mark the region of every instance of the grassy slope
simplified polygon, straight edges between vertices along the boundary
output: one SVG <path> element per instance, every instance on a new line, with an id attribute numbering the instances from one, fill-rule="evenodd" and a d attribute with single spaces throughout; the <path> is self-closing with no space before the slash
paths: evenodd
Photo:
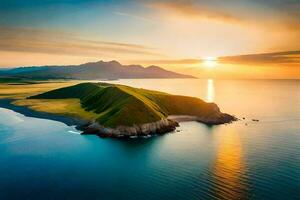
<path id="1" fill-rule="evenodd" d="M 63 99 L 72 99 L 76 98 L 80 99 L 81 105 L 88 113 L 93 113 L 92 117 L 93 117 L 101 124 L 108 127 L 115 127 L 118 125 L 126 125 L 130 126 L 136 124 L 148 123 L 157 121 L 170 115 L 186 115 L 207 116 L 211 116 L 215 114 L 212 104 L 209 104 L 197 98 L 174 95 L 160 92 L 134 88 L 122 85 L 114 85 L 102 83 L 81 83 L 81 84 L 54 90 L 34 96 L 30 97 L 30 99 L 59 99 L 60 101 Z"/>
<path id="2" fill-rule="evenodd" d="M 66 87 L 72 85 L 74 85 L 80 83 L 79 81 L 59 81 L 61 82 L 54 81 L 42 82 L 36 81 L 32 83 L 29 83 L 21 81 L 16 81 L 14 82 L 4 83 L 0 83 L 0 98 L 1 98 L 22 99 L 28 97 L 26 96 L 31 96 L 59 88 Z"/>
<path id="3" fill-rule="evenodd" d="M 85 111 L 81 106 L 80 101 L 79 99 L 21 99 L 13 102 L 14 105 L 21 106 L 25 106 L 36 111 L 46 112 L 49 113 L 62 115 L 74 117 L 77 117 L 88 121 L 97 118 L 98 115 L 92 112 Z"/>
<path id="4" fill-rule="evenodd" d="M 34 110 L 39 111 L 56 114 L 69 116 L 82 118 L 87 120 L 91 120 L 97 118 L 97 114 L 90 112 L 84 110 L 81 106 L 79 98 L 69 99 L 26 99 L 26 97 L 36 95 L 47 91 L 78 84 L 81 81 L 33 81 L 32 83 L 26 82 L 22 80 L 10 80 L 9 82 L 5 81 L 1 82 L 2 79 L 0 79 L 0 99 L 8 98 L 16 100 L 12 103 L 21 106 L 26 106 Z"/>

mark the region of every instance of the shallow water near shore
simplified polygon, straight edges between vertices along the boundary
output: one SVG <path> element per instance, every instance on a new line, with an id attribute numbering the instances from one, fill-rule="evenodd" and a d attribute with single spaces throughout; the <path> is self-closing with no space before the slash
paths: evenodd
<path id="1" fill-rule="evenodd" d="M 223 111 L 246 119 L 231 124 L 209 127 L 196 122 L 182 122 L 177 132 L 155 137 L 123 140 L 113 139 L 103 139 L 93 135 L 79 135 L 75 128 L 56 121 L 29 117 L 0 107 L 0 199 L 141 199 L 179 199 L 183 200 L 202 199 L 297 199 L 300 193 L 300 104 L 299 81 L 285 80 L 215 80 L 177 79 L 175 80 L 120 80 L 111 82 L 167 92 L 175 94 L 194 96 L 210 101 L 216 102 Z M 251 119 L 259 119 L 258 123 Z"/>

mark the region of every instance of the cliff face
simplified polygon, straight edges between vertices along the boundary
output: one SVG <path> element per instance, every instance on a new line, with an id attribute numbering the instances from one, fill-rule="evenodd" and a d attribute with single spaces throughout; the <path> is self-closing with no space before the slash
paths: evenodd
<path id="1" fill-rule="evenodd" d="M 211 107 L 211 113 L 210 115 L 196 116 L 195 122 L 196 121 L 201 122 L 206 124 L 209 125 L 216 125 L 220 124 L 229 123 L 233 121 L 237 120 L 237 118 L 231 115 L 224 113 L 221 112 L 219 107 L 214 103 L 210 103 Z"/>
<path id="2" fill-rule="evenodd" d="M 82 135 L 83 134 L 95 134 L 100 136 L 101 137 L 113 137 L 122 138 L 126 137 L 143 136 L 147 136 L 155 134 L 162 134 L 173 131 L 179 126 L 178 122 L 167 119 L 163 119 L 156 122 L 142 124 L 131 126 L 119 126 L 115 128 L 111 128 L 105 127 L 96 122 L 94 122 L 78 127 L 79 129 L 83 131 Z"/>
<path id="3" fill-rule="evenodd" d="M 188 116 L 196 121 L 211 125 L 229 123 L 236 118 L 228 114 L 222 113 L 217 105 L 213 103 L 208 103 L 198 98 L 177 95 L 173 95 L 161 92 L 135 88 L 122 85 L 118 85 L 103 83 L 84 83 L 73 86 L 59 89 L 51 91 L 28 98 L 41 99 L 55 99 L 76 98 L 80 99 L 82 108 L 87 111 L 95 113 L 97 117 L 91 122 L 79 128 L 86 134 L 97 134 L 102 136 L 119 137 L 127 137 L 131 136 L 155 134 L 169 132 L 175 129 L 178 125 L 178 121 L 167 117 L 172 115 L 181 116 Z"/>
<path id="4" fill-rule="evenodd" d="M 154 122 L 129 126 L 118 126 L 115 128 L 109 128 L 101 125 L 97 122 L 92 122 L 79 127 L 78 128 L 84 132 L 81 134 L 95 134 L 101 137 L 129 138 L 132 137 L 145 136 L 149 136 L 155 134 L 162 134 L 174 131 L 179 126 L 179 122 L 186 121 L 195 121 L 203 123 L 209 125 L 215 125 L 227 123 L 231 123 L 233 121 L 238 120 L 235 117 L 225 113 L 220 112 L 219 108 L 216 104 L 212 104 L 213 108 L 212 114 L 208 116 L 203 116 L 181 115 L 174 115 L 164 119 Z"/>

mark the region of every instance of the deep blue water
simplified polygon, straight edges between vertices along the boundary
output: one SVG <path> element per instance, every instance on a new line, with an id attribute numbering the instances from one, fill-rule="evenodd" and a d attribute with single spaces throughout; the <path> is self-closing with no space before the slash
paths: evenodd
<path id="1" fill-rule="evenodd" d="M 157 199 L 161 200 L 176 199 L 185 200 L 206 199 L 297 199 L 300 195 L 300 106 L 299 81 L 246 81 L 166 80 L 121 80 L 120 82 L 130 85 L 169 92 L 200 97 L 209 101 L 216 101 L 224 111 L 247 119 L 228 125 L 210 127 L 194 122 L 181 123 L 180 132 L 144 139 L 119 140 L 113 139 L 104 139 L 91 135 L 84 136 L 77 134 L 75 129 L 59 122 L 28 117 L 0 107 L 0 199 L 126 199 Z M 259 122 L 252 122 L 252 118 L 259 119 Z"/>

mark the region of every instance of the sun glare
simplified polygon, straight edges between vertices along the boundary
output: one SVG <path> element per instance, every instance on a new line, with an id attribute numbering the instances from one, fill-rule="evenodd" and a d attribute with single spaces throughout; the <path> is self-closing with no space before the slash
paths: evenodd
<path id="1" fill-rule="evenodd" d="M 209 68 L 213 68 L 217 66 L 217 57 L 207 57 L 203 58 L 203 63 L 205 67 Z"/>

